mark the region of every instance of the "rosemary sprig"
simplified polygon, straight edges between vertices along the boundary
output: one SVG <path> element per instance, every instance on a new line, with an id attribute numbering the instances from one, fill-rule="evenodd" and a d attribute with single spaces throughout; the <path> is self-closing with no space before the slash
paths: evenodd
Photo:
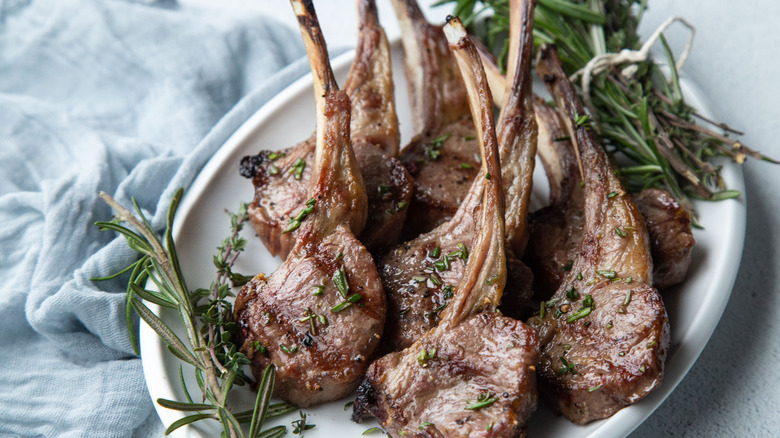
<path id="1" fill-rule="evenodd" d="M 741 196 L 738 191 L 728 190 L 721 174 L 721 166 L 710 161 L 715 157 L 724 157 L 741 164 L 749 157 L 778 164 L 779 162 L 751 149 L 731 136 L 743 134 L 725 124 L 712 121 L 699 114 L 683 100 L 675 58 L 662 33 L 660 40 L 665 53 L 668 77 L 653 58 L 638 62 L 630 69 L 625 69 L 629 64 L 614 65 L 591 76 L 589 95 L 585 96 L 581 87 L 578 92 L 591 111 L 592 125 L 615 162 L 619 175 L 628 189 L 635 192 L 651 187 L 663 188 L 672 193 L 689 213 L 694 214 L 691 199 L 720 200 Z M 646 0 L 539 0 L 534 15 L 534 37 L 536 46 L 545 43 L 556 43 L 565 72 L 575 78 L 595 56 L 640 48 L 641 44 L 637 29 L 646 5 Z M 470 28 L 498 57 L 499 67 L 503 68 L 506 60 L 509 0 L 442 0 L 438 4 L 454 3 L 454 12 L 466 23 L 474 23 Z M 491 10 L 493 15 L 485 14 L 485 20 L 476 20 L 477 16 Z M 697 119 L 707 125 L 698 124 Z"/>
<path id="2" fill-rule="evenodd" d="M 247 242 L 237 236 L 246 218 L 246 205 L 241 207 L 238 214 L 231 214 L 232 235 L 223 243 L 215 260 L 218 270 L 217 280 L 212 284 L 210 302 L 205 306 L 198 306 L 198 301 L 210 294 L 208 290 L 200 289 L 190 292 L 181 271 L 172 234 L 173 219 L 183 191 L 179 189 L 173 196 L 168 212 L 163 244 L 137 204 L 133 199 L 137 216 L 102 191 L 99 196 L 116 211 L 113 221 L 95 223 L 102 230 L 113 230 L 123 235 L 131 248 L 140 253 L 140 259 L 118 273 L 100 280 L 117 277 L 123 273 L 130 272 L 127 290 L 127 320 L 134 349 L 138 353 L 138 344 L 132 329 L 132 311 L 136 312 L 165 342 L 169 351 L 176 357 L 195 367 L 195 376 L 203 395 L 199 403 L 194 402 L 190 396 L 180 372 L 180 379 L 188 402 L 160 399 L 156 402 L 164 407 L 190 413 L 168 427 L 166 435 L 182 426 L 205 419 L 215 419 L 223 425 L 225 437 L 245 438 L 239 419 L 246 421 L 248 414 L 234 414 L 226 398 L 234 384 L 240 384 L 248 380 L 241 369 L 250 361 L 229 341 L 236 325 L 231 319 L 232 313 L 231 304 L 225 299 L 232 294 L 226 281 L 237 277 L 230 269 Z M 254 410 L 251 416 L 250 437 L 283 435 L 287 429 L 282 426 L 260 432 L 263 421 L 272 413 L 276 415 L 290 410 L 288 404 L 269 405 L 274 383 L 275 365 L 268 365 L 258 386 L 258 394 Z M 185 329 L 186 339 L 182 339 L 142 301 L 146 301 L 176 310 Z M 147 289 L 150 282 L 157 290 Z"/>

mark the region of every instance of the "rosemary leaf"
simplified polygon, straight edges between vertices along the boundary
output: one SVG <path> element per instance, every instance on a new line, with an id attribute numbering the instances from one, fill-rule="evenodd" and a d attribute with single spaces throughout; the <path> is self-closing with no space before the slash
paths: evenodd
<path id="1" fill-rule="evenodd" d="M 217 418 L 211 414 L 194 414 L 180 419 L 174 422 L 166 429 L 165 434 L 166 436 L 170 434 L 177 429 L 181 427 L 203 419 L 212 419 Z"/>
<path id="2" fill-rule="evenodd" d="M 276 368 L 274 364 L 269 364 L 264 371 L 258 387 L 258 394 L 255 402 L 253 414 L 250 424 L 249 438 L 257 438 L 268 411 L 269 403 L 275 384 Z"/>

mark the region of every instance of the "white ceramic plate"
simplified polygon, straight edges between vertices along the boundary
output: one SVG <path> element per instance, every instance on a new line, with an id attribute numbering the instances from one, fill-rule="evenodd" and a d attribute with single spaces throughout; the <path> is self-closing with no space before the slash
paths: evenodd
<path id="1" fill-rule="evenodd" d="M 739 266 L 745 235 L 745 200 L 730 200 L 716 203 L 699 202 L 695 205 L 706 231 L 695 231 L 697 241 L 689 274 L 685 284 L 666 292 L 664 298 L 669 314 L 672 337 L 664 381 L 661 387 L 642 401 L 620 411 L 610 418 L 578 427 L 541 405 L 529 424 L 529 435 L 551 437 L 617 437 L 627 435 L 650 415 L 681 381 L 706 345 L 728 301 Z M 175 221 L 174 234 L 183 271 L 190 287 L 207 287 L 215 277 L 215 270 L 211 262 L 215 249 L 229 233 L 229 221 L 224 209 L 235 211 L 241 201 L 249 202 L 254 194 L 251 183 L 239 175 L 237 169 L 241 157 L 266 149 L 284 148 L 308 137 L 315 127 L 313 94 L 310 75 L 295 82 L 270 101 L 241 126 L 206 165 L 184 197 Z M 164 345 L 149 327 L 142 323 L 140 335 L 143 367 L 151 398 L 185 400 L 178 377 L 179 361 L 167 352 Z M 305 433 L 309 437 L 358 437 L 375 423 L 356 424 L 350 421 L 351 410 L 343 408 L 352 398 L 341 400 L 306 410 L 309 421 L 317 427 Z M 246 252 L 239 259 L 235 270 L 244 273 L 273 272 L 282 261 L 270 256 L 248 226 L 243 234 L 249 242 Z M 411 122 L 405 80 L 402 73 L 400 43 L 392 44 L 397 107 L 401 124 L 402 144 L 411 138 Z M 203 421 L 178 430 L 176 436 L 209 437 L 218 436 L 220 429 L 215 421 Z M 722 172 L 730 188 L 744 191 L 744 183 L 740 167 L 726 165 Z M 332 65 L 342 84 L 355 53 L 351 52 L 334 59 Z M 233 390 L 235 405 L 243 410 L 251 407 L 256 394 L 245 388 Z M 688 102 L 709 115 L 696 87 L 689 82 L 683 82 Z M 547 199 L 546 179 L 539 165 L 534 178 L 536 201 Z M 166 427 L 184 415 L 179 412 L 154 405 Z M 191 366 L 184 364 L 184 373 L 191 394 L 198 393 Z M 298 418 L 298 413 L 292 413 L 268 424 L 287 424 Z M 171 326 L 177 323 L 177 315 L 156 310 Z"/>

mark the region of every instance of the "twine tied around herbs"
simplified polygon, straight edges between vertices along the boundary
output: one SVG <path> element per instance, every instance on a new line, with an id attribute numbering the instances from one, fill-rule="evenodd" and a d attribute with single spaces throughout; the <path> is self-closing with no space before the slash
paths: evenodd
<path id="1" fill-rule="evenodd" d="M 581 75 L 581 84 L 584 103 L 590 113 L 592 119 L 597 125 L 596 112 L 590 96 L 590 86 L 593 73 L 597 74 L 613 66 L 627 63 L 631 64 L 621 70 L 621 74 L 625 77 L 633 75 L 637 70 L 637 63 L 647 60 L 652 45 L 659 40 L 663 32 L 675 22 L 679 22 L 689 29 L 690 33 L 686 44 L 675 66 L 677 70 L 681 69 L 685 63 L 691 51 L 696 30 L 690 22 L 680 16 L 675 16 L 668 19 L 658 27 L 646 42 L 642 46 L 639 50 L 624 49 L 617 53 L 606 53 L 595 56 L 584 67 L 573 74 L 569 79 L 574 80 Z"/>

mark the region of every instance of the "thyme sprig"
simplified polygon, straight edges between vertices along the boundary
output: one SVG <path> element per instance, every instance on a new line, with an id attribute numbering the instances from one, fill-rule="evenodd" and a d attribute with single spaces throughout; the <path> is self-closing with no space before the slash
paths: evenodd
<path id="1" fill-rule="evenodd" d="M 198 307 L 198 302 L 210 293 L 202 288 L 192 292 L 187 286 L 180 266 L 172 233 L 173 220 L 183 192 L 180 188 L 174 195 L 168 210 L 165 234 L 161 240 L 135 201 L 133 203 L 137 216 L 103 192 L 98 195 L 117 213 L 112 221 L 95 223 L 102 230 L 113 230 L 124 236 L 129 246 L 141 255 L 138 260 L 116 274 L 99 280 L 113 278 L 130 271 L 127 293 L 126 315 L 134 351 L 139 352 L 138 342 L 133 332 L 133 311 L 157 333 L 174 356 L 195 367 L 195 377 L 203 395 L 199 403 L 192 400 L 187 389 L 180 369 L 180 378 L 187 402 L 157 398 L 157 403 L 164 407 L 189 413 L 185 417 L 171 424 L 166 431 L 166 435 L 182 426 L 206 419 L 218 420 L 224 428 L 223 435 L 232 438 L 245 438 L 240 422 L 250 419 L 250 437 L 283 435 L 286 431 L 285 426 L 260 431 L 265 418 L 285 413 L 296 408 L 286 403 L 269 404 L 275 381 L 275 365 L 268 365 L 258 386 L 258 395 L 251 416 L 246 413 L 234 414 L 227 398 L 234 385 L 241 384 L 248 380 L 241 368 L 250 362 L 230 341 L 234 328 L 231 306 L 226 299 L 231 293 L 225 280 L 235 278 L 230 268 L 246 243 L 238 235 L 246 216 L 244 205 L 237 215 L 231 215 L 232 235 L 223 244 L 215 261 L 219 272 L 208 305 Z M 182 338 L 147 306 L 144 301 L 175 310 L 179 316 L 187 338 Z M 148 285 L 154 285 L 154 291 Z"/>
<path id="2" fill-rule="evenodd" d="M 731 136 L 744 134 L 723 123 L 716 122 L 699 114 L 684 101 L 679 75 L 672 50 L 661 33 L 660 41 L 666 57 L 664 69 L 652 58 L 634 64 L 631 74 L 625 73 L 627 64 L 615 65 L 590 76 L 590 96 L 584 96 L 581 87 L 578 92 L 583 100 L 590 103 L 592 125 L 615 162 L 618 173 L 627 188 L 635 193 L 650 187 L 662 188 L 672 193 L 689 213 L 694 214 L 691 198 L 716 201 L 741 196 L 738 191 L 728 189 L 721 174 L 722 166 L 711 161 L 715 157 L 724 157 L 741 164 L 749 157 L 777 164 L 780 162 L 751 149 Z M 639 50 L 641 43 L 637 30 L 646 6 L 646 0 L 539 0 L 534 14 L 534 44 L 551 43 L 556 45 L 565 71 L 574 78 L 595 56 L 619 52 L 624 49 Z M 442 0 L 438 4 L 454 3 L 454 11 L 470 28 L 498 57 L 499 67 L 503 69 L 506 61 L 509 0 Z M 494 15 L 484 14 L 485 20 L 475 19 L 489 10 Z"/>

